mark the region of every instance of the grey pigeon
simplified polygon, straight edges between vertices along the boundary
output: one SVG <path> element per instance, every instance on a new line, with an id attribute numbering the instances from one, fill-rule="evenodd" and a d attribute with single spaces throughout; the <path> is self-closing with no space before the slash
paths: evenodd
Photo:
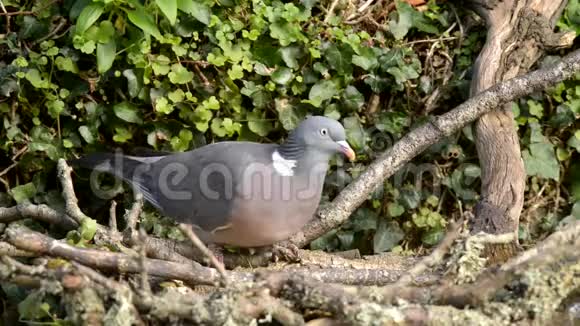
<path id="1" fill-rule="evenodd" d="M 341 153 L 353 161 L 356 154 L 346 141 L 345 130 L 339 122 L 325 117 L 314 116 L 304 119 L 282 145 L 228 141 L 211 144 L 190 151 L 159 156 L 140 157 L 115 154 L 96 153 L 74 161 L 78 165 L 113 174 L 127 182 L 163 214 L 181 223 L 193 225 L 195 233 L 206 243 L 223 244 L 241 247 L 255 247 L 268 246 L 290 237 L 312 219 L 320 200 L 329 159 L 336 153 Z"/>

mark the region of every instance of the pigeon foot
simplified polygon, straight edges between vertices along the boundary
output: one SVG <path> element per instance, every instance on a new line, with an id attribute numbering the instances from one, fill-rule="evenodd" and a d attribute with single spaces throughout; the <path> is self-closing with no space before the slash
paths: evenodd
<path id="1" fill-rule="evenodd" d="M 274 262 L 278 262 L 279 260 L 283 260 L 289 262 L 299 262 L 301 261 L 299 249 L 296 245 L 289 243 L 291 244 L 280 245 L 276 244 L 272 245 L 272 258 Z"/>

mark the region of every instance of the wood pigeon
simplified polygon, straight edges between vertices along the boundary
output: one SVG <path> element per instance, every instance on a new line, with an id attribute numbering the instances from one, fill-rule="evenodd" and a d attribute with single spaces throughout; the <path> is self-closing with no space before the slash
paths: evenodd
<path id="1" fill-rule="evenodd" d="M 74 161 L 73 164 L 112 174 L 132 185 L 135 190 L 141 192 L 145 200 L 154 206 L 163 214 L 181 223 L 193 225 L 193 229 L 200 239 L 209 244 L 223 244 L 241 247 L 257 247 L 268 246 L 290 237 L 312 219 L 320 201 L 329 160 L 335 153 L 342 153 L 352 161 L 356 155 L 347 142 L 344 128 L 338 121 L 320 116 L 311 116 L 302 121 L 282 145 L 229 141 L 214 143 L 190 151 L 157 156 L 141 157 L 109 153 L 95 153 Z"/>

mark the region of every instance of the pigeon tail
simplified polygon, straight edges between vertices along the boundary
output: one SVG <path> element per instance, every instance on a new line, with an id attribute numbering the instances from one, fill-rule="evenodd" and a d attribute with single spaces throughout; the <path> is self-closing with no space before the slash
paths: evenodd
<path id="1" fill-rule="evenodd" d="M 101 172 L 108 173 L 130 184 L 134 190 L 143 194 L 143 198 L 159 209 L 159 204 L 152 194 L 151 190 L 146 187 L 150 178 L 149 172 L 151 167 L 150 164 L 162 158 L 164 156 L 150 157 L 137 157 L 124 155 L 120 153 L 93 153 L 78 159 L 67 161 L 71 165 L 86 168 Z"/>

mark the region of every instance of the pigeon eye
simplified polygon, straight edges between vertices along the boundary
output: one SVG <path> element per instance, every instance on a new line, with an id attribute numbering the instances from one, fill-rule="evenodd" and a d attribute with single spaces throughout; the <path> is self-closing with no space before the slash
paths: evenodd
<path id="1" fill-rule="evenodd" d="M 325 136 L 329 133 L 328 132 L 326 128 L 324 128 L 320 130 L 320 134 L 323 136 Z"/>

